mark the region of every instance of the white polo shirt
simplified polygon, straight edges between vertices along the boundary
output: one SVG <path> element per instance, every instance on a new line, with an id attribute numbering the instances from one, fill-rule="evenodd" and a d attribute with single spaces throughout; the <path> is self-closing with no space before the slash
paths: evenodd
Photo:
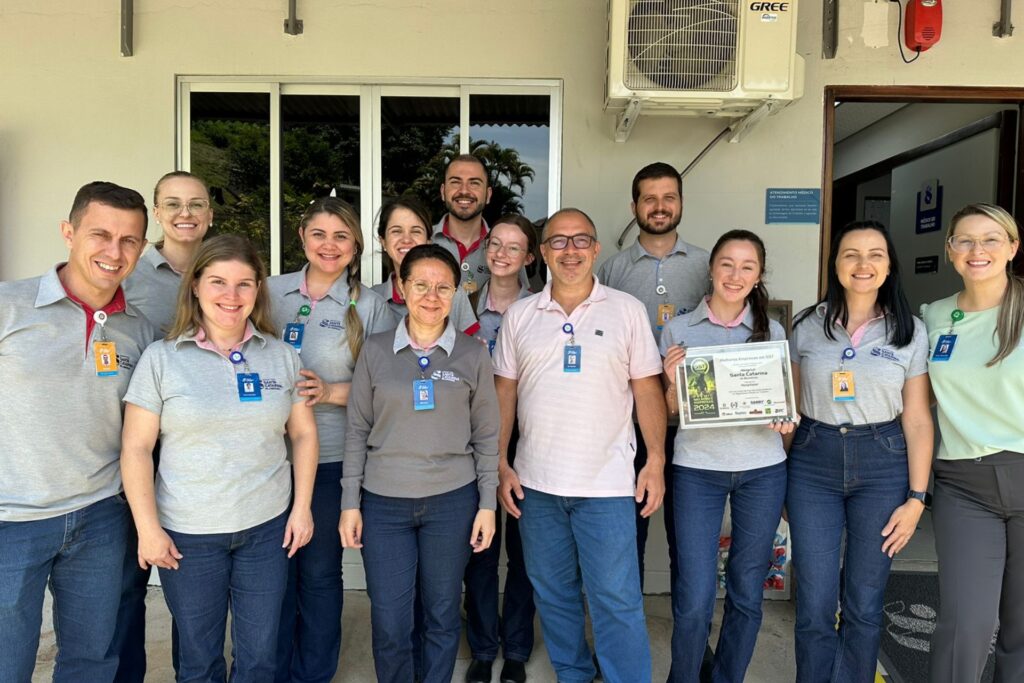
<path id="1" fill-rule="evenodd" d="M 539 293 L 511 304 L 504 317 L 493 354 L 494 374 L 518 381 L 518 417 L 521 436 L 517 447 L 515 468 L 523 486 L 554 495 L 582 497 L 608 497 L 631 496 L 635 493 L 634 459 L 636 444 L 632 415 L 634 401 L 630 381 L 662 374 L 662 363 L 643 304 L 632 296 L 600 285 L 595 277 L 591 295 L 567 316 L 561 306 L 552 299 L 550 283 Z M 562 325 L 571 323 L 576 344 L 580 347 L 580 372 L 564 372 L 564 348 L 570 340 Z"/>
<path id="2" fill-rule="evenodd" d="M 70 513 L 114 495 L 121 490 L 120 462 L 122 419 L 121 399 L 143 351 L 156 334 L 154 326 L 130 304 L 117 313 L 111 305 L 102 333 L 116 345 L 119 369 L 115 376 L 97 376 L 93 344 L 101 338 L 100 328 L 92 322 L 92 314 L 70 298 L 60 281 L 55 267 L 40 277 L 0 284 L 0 510 L 0 522 L 17 522 L 47 519 Z M 118 292 L 111 304 L 125 301 L 122 292 Z"/>

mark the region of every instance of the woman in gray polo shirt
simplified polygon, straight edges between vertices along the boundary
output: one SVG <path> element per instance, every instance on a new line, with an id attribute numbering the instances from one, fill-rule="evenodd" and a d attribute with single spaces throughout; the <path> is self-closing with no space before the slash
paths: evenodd
<path id="1" fill-rule="evenodd" d="M 743 681 L 754 648 L 761 620 L 766 560 L 770 555 L 785 496 L 786 468 L 782 435 L 793 431 L 794 423 L 781 421 L 766 425 L 676 431 L 672 473 L 677 561 L 690 569 L 680 572 L 672 589 L 676 604 L 673 611 L 672 660 L 669 682 L 697 681 L 713 616 L 716 595 L 719 536 L 727 498 L 730 504 L 733 527 L 726 578 L 726 609 L 714 657 L 715 680 Z M 665 371 L 666 397 L 671 413 L 677 413 L 676 367 L 685 359 L 685 347 L 785 340 L 783 328 L 767 316 L 768 294 L 764 283 L 765 249 L 760 237 L 749 231 L 735 229 L 721 236 L 710 253 L 711 293 L 694 310 L 672 319 L 663 329 L 660 342 Z"/>
<path id="2" fill-rule="evenodd" d="M 410 312 L 394 332 L 369 336 L 357 362 L 349 398 L 340 531 L 344 548 L 362 548 L 371 612 L 372 640 L 377 679 L 385 683 L 407 683 L 414 679 L 412 642 L 414 599 L 418 597 L 423 609 L 423 683 L 448 683 L 452 677 L 460 633 L 459 606 L 463 574 L 471 553 L 487 549 L 495 532 L 498 408 L 489 353 L 482 343 L 456 330 L 447 317 L 461 275 L 454 257 L 437 245 L 420 245 L 410 250 L 403 260 L 399 278 Z"/>
<path id="3" fill-rule="evenodd" d="M 791 355 L 802 417 L 789 452 L 789 474 L 786 504 L 793 541 L 793 560 L 796 572 L 796 658 L 798 682 L 870 682 L 874 677 L 881 633 L 883 597 L 892 557 L 909 542 L 923 511 L 932 453 L 933 435 L 926 362 L 927 337 L 923 323 L 912 315 L 901 285 L 899 264 L 890 238 L 882 224 L 867 221 L 848 224 L 834 235 L 829 253 L 826 298 L 797 317 L 791 342 Z M 840 621 L 836 628 L 836 605 L 840 605 Z M 840 565 L 844 582 L 840 594 Z M 845 531 L 845 554 L 840 555 Z"/>
<path id="4" fill-rule="evenodd" d="M 329 531 L 339 523 L 342 467 L 348 396 L 353 370 L 366 335 L 395 328 L 396 321 L 381 296 L 360 286 L 360 258 L 364 250 L 358 214 L 350 204 L 334 197 L 324 197 L 311 203 L 300 220 L 298 231 L 307 261 L 302 270 L 268 279 L 275 328 L 282 331 L 283 339 L 301 353 L 303 365 L 297 391 L 313 409 L 319 438 L 320 454 L 312 500 L 314 523 L 321 532 L 289 562 L 289 582 L 282 610 L 278 649 L 278 681 L 330 681 L 337 669 L 341 641 L 341 618 L 343 599 L 341 546 L 338 537 Z"/>
<path id="5" fill-rule="evenodd" d="M 228 609 L 232 610 L 233 682 L 273 680 L 277 629 L 287 574 L 287 559 L 310 540 L 314 529 L 310 506 L 318 449 L 314 414 L 296 388 L 300 365 L 295 349 L 277 339 L 271 319 L 264 267 L 256 250 L 244 237 L 223 234 L 202 244 L 182 281 L 176 318 L 167 338 L 148 347 L 139 362 L 125 397 L 122 463 L 124 486 L 138 531 L 140 567 L 156 565 L 178 630 L 180 649 L 179 681 L 224 681 L 224 634 Z M 163 445 L 154 489 L 152 451 L 159 433 Z M 288 464 L 285 431 L 291 440 L 293 467 Z"/>

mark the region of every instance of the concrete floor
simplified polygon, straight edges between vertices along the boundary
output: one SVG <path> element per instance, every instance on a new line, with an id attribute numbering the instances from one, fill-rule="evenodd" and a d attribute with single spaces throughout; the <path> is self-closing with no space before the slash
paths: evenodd
<path id="1" fill-rule="evenodd" d="M 764 619 L 753 660 L 745 680 L 749 683 L 777 683 L 794 680 L 793 641 L 794 608 L 791 602 L 765 601 Z M 375 680 L 369 632 L 369 602 L 365 591 L 346 591 L 343 618 L 343 643 L 339 671 L 333 680 L 340 683 L 370 683 Z M 147 645 L 149 656 L 149 673 L 145 681 L 153 683 L 173 683 L 173 673 L 170 663 L 169 615 L 160 588 L 151 586 L 148 594 Z M 666 680 L 670 661 L 671 611 L 668 596 L 646 596 L 646 612 L 654 664 L 654 681 Z M 39 652 L 33 683 L 44 683 L 50 680 L 55 649 L 48 594 Z M 531 683 L 555 683 L 556 679 L 549 663 L 538 626 L 538 641 L 527 670 Z M 470 655 L 464 637 L 452 681 L 463 681 Z M 718 601 L 713 629 L 712 642 L 716 639 L 721 619 L 722 601 Z M 495 668 L 495 681 L 500 667 L 500 661 Z"/>

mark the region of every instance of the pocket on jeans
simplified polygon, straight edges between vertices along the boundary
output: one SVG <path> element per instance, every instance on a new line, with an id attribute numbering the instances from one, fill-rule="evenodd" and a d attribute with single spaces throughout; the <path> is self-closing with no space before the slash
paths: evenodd
<path id="1" fill-rule="evenodd" d="M 808 428 L 802 428 L 798 427 L 791 445 L 791 448 L 803 448 L 811 441 L 811 430 Z"/>
<path id="2" fill-rule="evenodd" d="M 905 437 L 902 433 L 896 435 L 879 438 L 879 443 L 884 450 L 890 453 L 898 455 L 907 455 L 907 449 Z"/>

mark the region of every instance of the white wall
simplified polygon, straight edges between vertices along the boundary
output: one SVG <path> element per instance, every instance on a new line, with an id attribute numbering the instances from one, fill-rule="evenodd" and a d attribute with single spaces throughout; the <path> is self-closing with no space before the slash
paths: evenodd
<path id="1" fill-rule="evenodd" d="M 584 207 L 598 222 L 606 253 L 629 217 L 629 183 L 637 168 L 655 159 L 685 166 L 723 127 L 719 120 L 642 117 L 625 145 L 612 142 L 613 116 L 602 111 L 607 7 L 602 0 L 435 0 L 431 2 L 324 0 L 298 3 L 306 33 L 295 37 L 283 34 L 285 0 L 150 0 L 135 3 L 135 57 L 119 57 L 119 4 L 110 0 L 0 0 L 0 279 L 35 275 L 63 256 L 56 226 L 80 184 L 100 177 L 139 188 L 146 196 L 155 180 L 175 164 L 175 74 L 318 75 L 376 77 L 447 77 L 560 78 L 564 80 L 563 205 Z M 1016 85 L 1024 72 L 1024 38 L 996 39 L 991 34 L 999 3 L 946 3 L 943 41 L 909 67 L 901 62 L 894 42 L 885 49 L 866 48 L 861 37 L 861 2 L 841 2 L 842 18 L 837 59 L 821 61 L 821 0 L 800 2 L 798 49 L 807 63 L 804 98 L 755 129 L 741 144 L 717 146 L 687 179 L 683 229 L 688 239 L 707 247 L 725 229 L 744 226 L 761 232 L 768 246 L 772 292 L 802 307 L 814 301 L 817 277 L 818 227 L 763 225 L 766 187 L 818 187 L 821 179 L 823 87 L 828 84 Z M 667 585 L 664 568 L 652 567 L 649 586 Z M 895 40 L 897 5 L 889 5 L 890 37 Z M 1024 7 L 1017 5 L 1014 22 L 1024 26 Z"/>

